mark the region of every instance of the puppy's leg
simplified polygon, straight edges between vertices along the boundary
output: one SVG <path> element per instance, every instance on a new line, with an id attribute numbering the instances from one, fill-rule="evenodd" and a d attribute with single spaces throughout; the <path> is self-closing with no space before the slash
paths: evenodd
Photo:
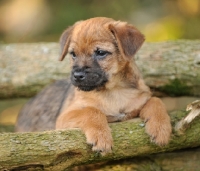
<path id="1" fill-rule="evenodd" d="M 150 136 L 152 141 L 159 145 L 164 145 L 168 143 L 169 141 L 172 129 L 171 127 L 170 118 L 168 114 L 167 113 L 165 106 L 162 101 L 159 98 L 153 97 L 149 99 L 149 100 L 142 109 L 140 113 L 140 117 L 143 119 L 146 124 L 146 131 Z"/>
<path id="2" fill-rule="evenodd" d="M 113 143 L 112 138 L 111 131 L 108 125 L 106 117 L 102 112 L 95 108 L 91 107 L 87 107 L 80 110 L 74 110 L 67 113 L 65 113 L 61 114 L 57 121 L 56 125 L 56 129 L 73 128 L 81 128 L 85 134 L 87 139 L 87 143 L 93 145 L 93 151 L 98 151 L 102 152 L 102 154 L 106 153 L 111 152 L 112 145 Z"/>

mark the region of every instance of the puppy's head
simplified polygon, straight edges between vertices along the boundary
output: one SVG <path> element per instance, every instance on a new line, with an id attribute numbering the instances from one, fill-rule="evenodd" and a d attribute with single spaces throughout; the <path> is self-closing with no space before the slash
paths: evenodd
<path id="1" fill-rule="evenodd" d="M 60 39 L 61 49 L 61 53 L 60 60 L 62 61 L 67 54 L 69 54 L 71 61 L 71 65 L 72 69 L 71 74 L 71 80 L 73 84 L 81 90 L 85 91 L 89 91 L 103 87 L 110 81 L 113 76 L 121 73 L 124 68 L 130 61 L 141 46 L 144 41 L 144 37 L 135 27 L 124 22 L 116 21 L 112 19 L 108 18 L 98 17 L 99 18 L 94 18 L 83 21 L 80 21 L 76 23 L 63 32 Z"/>

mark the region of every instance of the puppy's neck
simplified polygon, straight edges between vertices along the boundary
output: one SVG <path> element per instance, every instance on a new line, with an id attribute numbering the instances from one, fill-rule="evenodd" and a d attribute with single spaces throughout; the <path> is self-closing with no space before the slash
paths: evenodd
<path id="1" fill-rule="evenodd" d="M 117 74 L 112 75 L 112 76 L 106 84 L 105 87 L 105 89 L 110 90 L 108 89 L 119 88 L 132 88 L 139 89 L 139 83 L 138 83 L 142 78 L 141 74 L 140 74 L 139 70 L 134 61 L 127 61 L 123 66 L 122 65 Z"/>

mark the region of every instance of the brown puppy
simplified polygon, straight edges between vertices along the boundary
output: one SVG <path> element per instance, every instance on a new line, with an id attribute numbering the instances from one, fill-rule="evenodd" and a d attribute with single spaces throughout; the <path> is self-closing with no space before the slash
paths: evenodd
<path id="1" fill-rule="evenodd" d="M 110 152 L 113 144 L 112 140 L 111 131 L 107 122 L 122 121 L 138 116 L 142 118 L 146 124 L 146 131 L 154 142 L 159 145 L 166 145 L 170 139 L 171 129 L 170 119 L 163 104 L 160 99 L 151 96 L 151 92 L 145 84 L 135 63 L 133 57 L 144 41 L 144 37 L 135 27 L 124 22 L 116 21 L 109 18 L 98 17 L 75 23 L 73 26 L 68 28 L 62 35 L 60 40 L 62 52 L 60 60 L 63 60 L 68 53 L 71 60 L 71 81 L 74 86 L 70 88 L 73 93 L 67 97 L 61 114 L 58 118 L 56 124 L 56 129 L 75 128 L 81 128 L 85 134 L 87 139 L 87 143 L 92 144 L 94 151 L 100 151 L 104 153 Z"/>

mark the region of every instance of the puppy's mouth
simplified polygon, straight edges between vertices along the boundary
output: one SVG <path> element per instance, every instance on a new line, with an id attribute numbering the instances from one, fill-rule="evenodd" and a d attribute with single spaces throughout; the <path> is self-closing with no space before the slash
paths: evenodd
<path id="1" fill-rule="evenodd" d="M 97 71 L 95 72 L 90 72 L 80 71 L 82 70 L 77 71 L 75 70 L 76 71 L 72 71 L 71 76 L 71 80 L 73 85 L 77 87 L 81 90 L 84 91 L 91 91 L 96 89 L 97 90 L 105 85 L 106 82 L 108 81 L 106 76 L 102 71 L 98 73 Z"/>

